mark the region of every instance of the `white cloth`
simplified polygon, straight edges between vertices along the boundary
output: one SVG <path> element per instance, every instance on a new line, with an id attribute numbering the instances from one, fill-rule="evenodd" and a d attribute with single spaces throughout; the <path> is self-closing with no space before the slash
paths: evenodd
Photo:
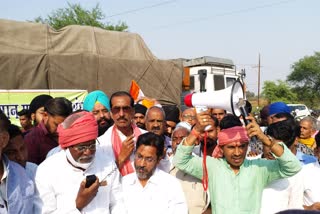
<path id="1" fill-rule="evenodd" d="M 310 163 L 303 166 L 302 170 L 304 178 L 304 197 L 303 199 L 304 205 L 310 206 L 316 202 L 320 202 L 320 167 L 318 162 L 314 162 L 316 163 Z"/>
<path id="2" fill-rule="evenodd" d="M 97 141 L 100 145 L 100 146 L 107 154 L 107 155 L 111 157 L 115 160 L 115 158 L 112 145 L 112 132 L 114 125 L 113 125 L 102 135 L 97 139 Z M 118 130 L 117 131 L 122 142 L 128 137 Z M 142 135 L 148 131 L 139 128 L 139 129 Z M 130 159 L 131 162 L 135 161 L 134 160 L 134 154 L 131 154 Z M 135 136 L 134 139 L 135 143 L 137 140 L 137 138 L 140 136 Z"/>
<path id="3" fill-rule="evenodd" d="M 115 160 L 115 158 L 112 145 L 112 132 L 113 126 L 111 126 L 104 134 L 97 139 L 101 147 L 106 154 L 104 155 L 106 155 L 113 158 L 114 162 Z M 169 173 L 170 169 L 170 161 L 168 156 L 166 155 L 160 162 L 158 166 L 158 168 L 168 173 Z M 118 130 L 117 131 L 122 142 L 127 138 L 123 133 Z M 134 151 L 130 156 L 130 158 L 129 158 L 132 165 L 134 165 Z M 148 131 L 139 128 L 142 135 Z M 134 140 L 137 142 L 137 138 L 140 136 L 135 136 Z"/>
<path id="4" fill-rule="evenodd" d="M 118 214 L 125 213 L 121 186 L 120 181 L 119 172 L 113 160 L 111 159 L 102 152 L 101 148 L 97 147 L 94 161 L 87 170 L 83 171 L 72 166 L 67 160 L 65 150 L 63 150 L 48 158 L 38 166 L 38 167 L 35 179 L 42 203 L 42 213 L 63 213 L 67 214 L 74 213 L 86 213 L 91 214 L 95 213 L 104 214 L 114 213 Z M 99 187 L 97 195 L 93 199 L 87 206 L 83 208 L 81 212 L 77 209 L 75 201 L 81 183 L 89 174 L 94 174 L 98 177 L 100 182 L 106 177 L 107 185 Z"/>
<path id="5" fill-rule="evenodd" d="M 162 170 L 156 169 L 154 173 L 150 178 L 145 186 L 146 187 L 142 187 L 136 173 L 134 173 L 124 176 L 122 180 L 123 191 L 125 192 L 124 200 L 127 211 L 127 214 L 187 214 L 188 210 L 183 191 L 181 185 L 177 179 L 171 175 L 164 172 Z"/>
<path id="6" fill-rule="evenodd" d="M 263 191 L 262 197 L 260 214 L 272 214 L 277 213 L 284 210 L 291 209 L 303 209 L 303 190 L 304 192 L 303 185 L 303 176 L 301 171 L 292 177 L 276 180 L 270 183 Z"/>
<path id="7" fill-rule="evenodd" d="M 38 165 L 34 163 L 30 162 L 27 162 L 25 168 L 27 174 L 29 178 L 31 178 L 34 182 L 35 178 L 35 177 Z"/>

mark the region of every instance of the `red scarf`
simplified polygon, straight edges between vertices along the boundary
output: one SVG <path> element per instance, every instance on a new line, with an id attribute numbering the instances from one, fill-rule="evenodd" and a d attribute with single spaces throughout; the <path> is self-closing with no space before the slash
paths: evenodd
<path id="1" fill-rule="evenodd" d="M 238 143 L 243 144 L 241 143 L 246 143 L 250 140 L 249 139 L 247 135 L 247 132 L 245 128 L 241 126 L 236 126 L 234 127 L 233 127 L 221 130 L 218 134 L 218 143 L 213 152 L 212 156 L 215 158 L 222 158 L 223 156 L 223 152 L 221 146 L 233 143 Z"/>
<path id="2" fill-rule="evenodd" d="M 112 135 L 111 137 L 113 150 L 114 152 L 115 158 L 118 159 L 120 152 L 122 148 L 122 142 L 118 133 L 117 134 L 117 129 L 115 125 L 114 124 L 112 131 Z M 130 158 L 126 160 L 123 166 L 120 170 L 121 175 L 124 176 L 126 175 L 134 172 L 134 169 L 130 161 Z M 139 128 L 134 124 L 132 124 L 132 128 L 134 133 L 135 138 L 138 138 L 141 134 L 141 132 Z"/>

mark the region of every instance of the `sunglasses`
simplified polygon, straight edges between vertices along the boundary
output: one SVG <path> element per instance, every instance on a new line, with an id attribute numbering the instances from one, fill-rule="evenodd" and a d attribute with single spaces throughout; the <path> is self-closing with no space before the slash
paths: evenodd
<path id="1" fill-rule="evenodd" d="M 130 106 L 125 106 L 123 107 L 113 107 L 111 108 L 111 112 L 114 114 L 118 114 L 122 109 L 123 113 L 129 113 L 132 109 L 132 107 Z"/>

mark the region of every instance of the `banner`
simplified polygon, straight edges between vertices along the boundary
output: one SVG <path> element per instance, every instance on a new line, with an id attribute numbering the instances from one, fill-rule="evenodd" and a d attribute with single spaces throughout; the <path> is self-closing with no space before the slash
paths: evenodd
<path id="1" fill-rule="evenodd" d="M 73 111 L 75 111 L 83 108 L 83 102 L 85 98 L 88 93 L 86 90 L 56 90 L 58 89 L 52 90 L 47 90 L 0 90 L 0 108 L 7 116 L 13 124 L 20 126 L 19 117 L 17 113 L 23 109 L 29 109 L 29 105 L 32 99 L 37 96 L 43 94 L 47 94 L 53 97 L 64 97 L 72 102 Z"/>

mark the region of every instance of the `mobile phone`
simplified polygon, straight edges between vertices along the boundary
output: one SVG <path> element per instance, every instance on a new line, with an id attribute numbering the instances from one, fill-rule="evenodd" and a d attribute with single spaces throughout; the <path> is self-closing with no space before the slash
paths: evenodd
<path id="1" fill-rule="evenodd" d="M 89 188 L 96 180 L 98 178 L 94 175 L 87 175 L 86 177 L 86 181 L 85 188 Z"/>

